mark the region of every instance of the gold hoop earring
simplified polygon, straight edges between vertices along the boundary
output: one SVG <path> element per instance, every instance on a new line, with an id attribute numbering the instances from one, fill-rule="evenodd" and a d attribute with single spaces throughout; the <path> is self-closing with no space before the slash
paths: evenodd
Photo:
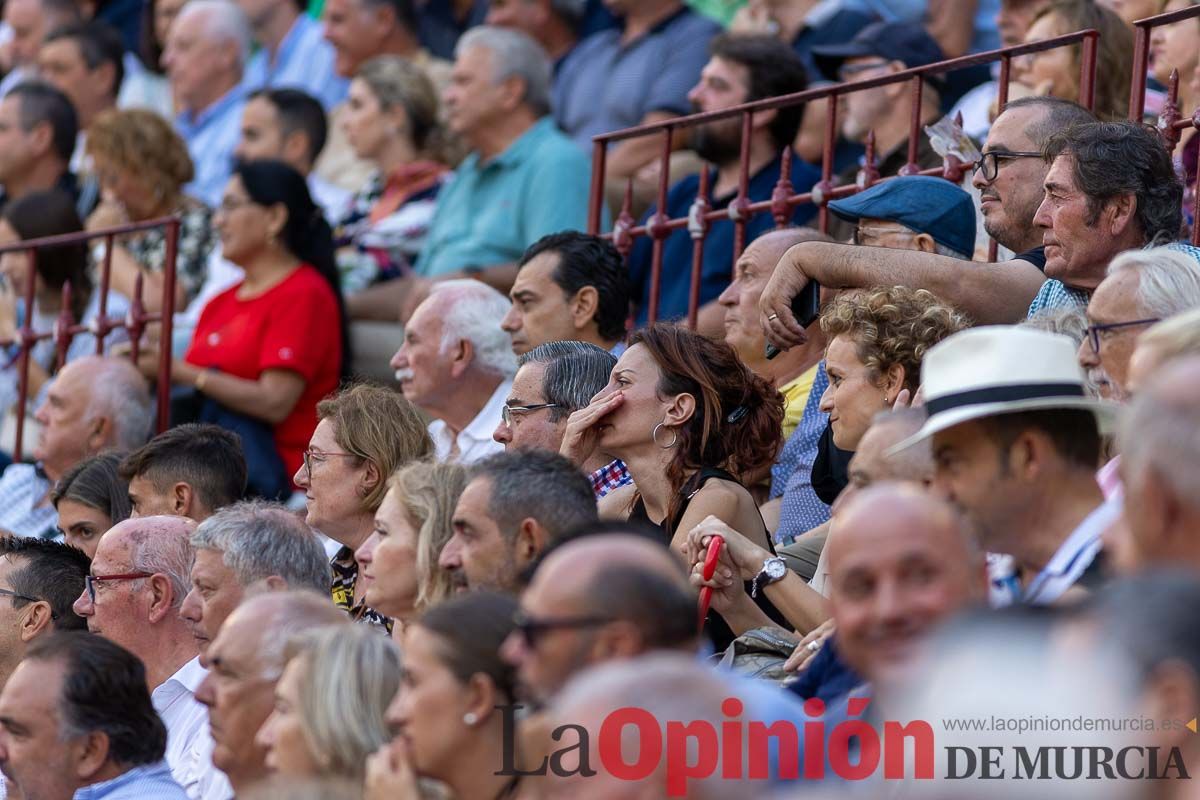
<path id="1" fill-rule="evenodd" d="M 678 439 L 678 433 L 675 429 L 671 429 L 673 439 L 666 445 L 662 445 L 658 443 L 657 436 L 660 430 L 664 426 L 665 422 L 661 422 L 656 425 L 652 431 L 652 439 L 656 445 L 663 449 L 670 449 L 676 446 Z"/>

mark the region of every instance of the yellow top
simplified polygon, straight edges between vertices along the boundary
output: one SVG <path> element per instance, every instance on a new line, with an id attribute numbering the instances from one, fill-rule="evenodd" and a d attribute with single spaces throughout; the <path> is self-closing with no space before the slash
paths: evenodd
<path id="1" fill-rule="evenodd" d="M 818 363 L 779 389 L 785 400 L 785 413 L 783 423 L 783 436 L 784 440 L 788 439 L 795 430 L 801 419 L 809 398 L 820 363 Z"/>

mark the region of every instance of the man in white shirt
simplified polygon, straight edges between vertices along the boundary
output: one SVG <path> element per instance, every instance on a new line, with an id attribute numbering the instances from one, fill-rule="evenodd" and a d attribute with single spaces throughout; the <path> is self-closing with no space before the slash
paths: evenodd
<path id="1" fill-rule="evenodd" d="M 435 419 L 428 425 L 438 460 L 469 464 L 504 449 L 491 435 L 501 421 L 502 411 L 517 367 L 509 335 L 499 327 L 510 307 L 508 298 L 480 281 L 464 279 L 437 283 L 429 296 L 416 308 L 405 329 L 405 341 L 390 362 L 406 398 Z"/>
<path id="2" fill-rule="evenodd" d="M 166 760 L 176 781 L 194 798 L 199 797 L 204 770 L 197 769 L 197 754 L 208 735 L 207 710 L 193 698 L 206 673 L 198 661 L 197 646 L 189 626 L 178 614 L 187 591 L 194 555 L 189 539 L 196 526 L 192 520 L 183 517 L 159 516 L 132 518 L 113 527 L 100 538 L 85 588 L 74 606 L 75 613 L 87 620 L 88 630 L 128 649 L 144 663 L 152 700 L 167 729 Z"/>

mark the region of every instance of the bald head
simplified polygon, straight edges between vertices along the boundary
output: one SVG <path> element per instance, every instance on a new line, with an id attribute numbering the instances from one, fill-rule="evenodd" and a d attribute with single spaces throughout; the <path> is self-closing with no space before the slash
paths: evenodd
<path id="1" fill-rule="evenodd" d="M 327 596 L 305 591 L 287 591 L 255 595 L 240 604 L 223 624 L 213 645 L 214 651 L 222 639 L 234 648 L 248 647 L 264 671 L 278 673 L 284 668 L 284 646 L 292 636 L 313 628 L 339 624 L 349 624 L 349 617 L 345 612 L 335 606 Z"/>
<path id="2" fill-rule="evenodd" d="M 835 533 L 828 539 L 831 607 L 838 630 L 839 653 L 864 677 L 874 681 L 910 662 L 915 646 L 942 620 L 983 597 L 986 586 L 983 559 L 963 518 L 951 505 L 909 484 L 886 483 L 866 488 L 840 508 L 835 518 Z"/>
<path id="3" fill-rule="evenodd" d="M 522 609 L 531 619 L 568 618 L 599 620 L 594 624 L 552 631 L 540 638 L 535 648 L 515 634 L 506 642 L 502 654 L 517 667 L 522 690 L 530 700 L 545 702 L 577 671 L 597 662 L 632 657 L 651 650 L 694 651 L 698 643 L 695 624 L 696 600 L 680 557 L 659 543 L 627 534 L 602 534 L 573 541 L 553 551 L 538 568 L 522 598 Z"/>
<path id="4" fill-rule="evenodd" d="M 781 258 L 792 246 L 809 241 L 833 241 L 828 236 L 810 228 L 789 228 L 769 232 L 757 238 L 747 246 L 735 264 L 733 281 L 717 299 L 724 310 L 725 341 L 737 351 L 740 358 L 757 374 L 768 379 L 795 372 L 809 356 L 807 348 L 796 348 L 782 354 L 772 362 L 765 359 L 765 339 L 762 329 L 758 305 L 761 295 Z M 814 324 L 809 327 L 810 336 L 820 341 L 819 327 Z"/>
<path id="5" fill-rule="evenodd" d="M 1119 439 L 1121 454 L 1120 468 L 1125 488 L 1125 519 L 1132 539 L 1135 564 L 1169 563 L 1190 565 L 1200 568 L 1200 542 L 1194 534 L 1200 523 L 1200 356 L 1189 356 L 1169 362 L 1150 380 L 1129 405 L 1122 423 Z"/>
<path id="6" fill-rule="evenodd" d="M 102 549 L 126 551 L 133 571 L 159 573 L 169 577 L 172 590 L 172 606 L 178 608 L 189 589 L 191 569 L 194 561 L 194 551 L 189 542 L 197 523 L 188 518 L 173 516 L 154 516 L 128 519 L 119 523 L 104 534 L 97 546 L 97 557 Z"/>

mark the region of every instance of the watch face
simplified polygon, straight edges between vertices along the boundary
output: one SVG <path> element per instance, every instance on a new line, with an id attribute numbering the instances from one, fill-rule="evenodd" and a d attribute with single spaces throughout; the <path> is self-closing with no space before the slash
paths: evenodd
<path id="1" fill-rule="evenodd" d="M 773 558 L 765 563 L 765 570 L 769 578 L 773 580 L 781 580 L 786 574 L 787 568 L 785 562 L 779 558 Z"/>

